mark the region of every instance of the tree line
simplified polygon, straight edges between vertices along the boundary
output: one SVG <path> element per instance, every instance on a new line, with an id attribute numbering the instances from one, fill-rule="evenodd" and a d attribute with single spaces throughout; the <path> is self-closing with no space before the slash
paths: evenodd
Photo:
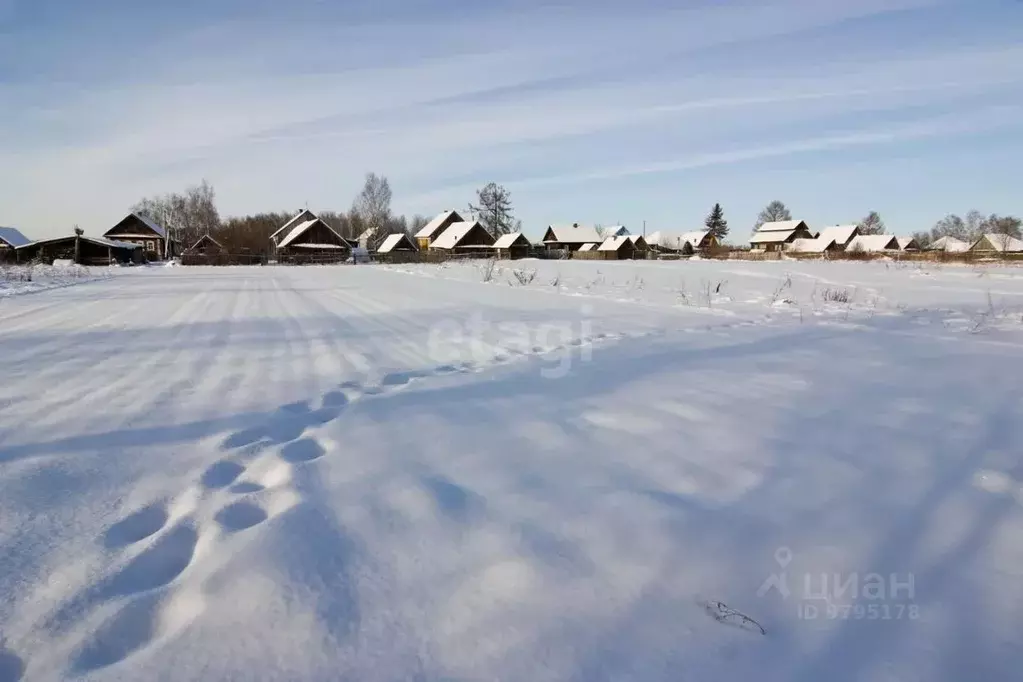
<path id="1" fill-rule="evenodd" d="M 205 180 L 180 192 L 144 198 L 133 206 L 133 211 L 146 216 L 169 229 L 180 248 L 187 248 L 208 234 L 230 252 L 259 254 L 267 252 L 271 235 L 295 215 L 297 210 L 259 213 L 250 215 L 221 218 L 218 212 L 214 187 Z M 369 172 L 349 211 L 320 210 L 316 214 L 343 237 L 354 240 L 364 236 L 373 248 L 390 233 L 405 233 L 412 236 L 429 222 L 429 217 L 417 214 L 410 216 L 393 214 L 392 193 L 387 177 Z M 946 235 L 971 242 L 986 232 L 1020 238 L 1023 221 L 1014 216 L 985 215 L 973 209 L 963 217 L 951 214 L 939 220 L 931 230 L 913 233 L 914 237 L 922 247 Z M 510 191 L 498 184 L 491 182 L 476 191 L 476 200 L 467 205 L 468 218 L 479 221 L 494 237 L 522 230 L 522 222 L 515 217 Z M 769 203 L 758 215 L 754 231 L 765 223 L 792 220 L 792 213 L 783 202 L 776 200 Z M 704 221 L 705 228 L 721 242 L 728 234 L 729 227 L 720 203 L 716 202 Z M 878 211 L 871 211 L 856 223 L 863 235 L 885 233 L 885 224 Z"/>

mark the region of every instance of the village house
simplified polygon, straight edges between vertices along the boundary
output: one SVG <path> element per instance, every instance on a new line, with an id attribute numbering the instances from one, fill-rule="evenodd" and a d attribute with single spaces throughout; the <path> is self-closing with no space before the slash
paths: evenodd
<path id="1" fill-rule="evenodd" d="M 341 236 L 335 229 L 317 216 L 296 224 L 294 220 L 288 222 L 292 226 L 276 245 L 277 260 L 296 263 L 321 263 L 344 262 L 352 253 L 352 249 L 358 245 Z"/>
<path id="2" fill-rule="evenodd" d="M 861 233 L 858 225 L 838 225 L 823 228 L 816 234 L 816 238 L 832 241 L 834 245 L 831 250 L 845 251 L 851 241 Z"/>
<path id="3" fill-rule="evenodd" d="M 114 264 L 141 263 L 145 261 L 142 245 L 131 242 L 123 242 L 100 237 L 91 237 L 83 235 L 70 235 L 54 238 L 39 240 L 16 247 L 16 260 L 21 263 L 36 260 L 51 264 L 56 260 L 67 260 L 83 265 L 105 266 Z"/>
<path id="4" fill-rule="evenodd" d="M 498 258 L 507 258 L 515 260 L 527 257 L 532 246 L 528 239 L 521 232 L 515 232 L 500 236 L 493 245 Z"/>
<path id="5" fill-rule="evenodd" d="M 224 253 L 225 251 L 223 245 L 207 233 L 198 239 L 196 243 L 191 246 L 186 253 L 201 255 L 208 255 Z"/>
<path id="6" fill-rule="evenodd" d="M 690 254 L 709 250 L 718 246 L 718 240 L 709 230 L 685 232 L 681 234 L 681 239 L 683 246 L 683 253 Z"/>
<path id="7" fill-rule="evenodd" d="M 985 234 L 978 238 L 969 249 L 970 253 L 989 254 L 1000 253 L 1004 254 L 1011 253 L 1023 253 L 1023 241 L 1008 234 Z"/>
<path id="8" fill-rule="evenodd" d="M 596 249 L 604 259 L 613 260 L 625 260 L 634 258 L 636 253 L 636 247 L 634 242 L 626 235 L 623 236 L 609 237 Z"/>
<path id="9" fill-rule="evenodd" d="M 899 246 L 897 238 L 893 235 L 857 235 L 847 246 L 846 251 L 852 253 L 879 253 L 889 251 L 899 251 Z"/>
<path id="10" fill-rule="evenodd" d="M 429 247 L 431 251 L 444 251 L 460 253 L 486 253 L 492 250 L 495 241 L 492 235 L 477 221 L 464 222 L 450 224 L 440 235 L 432 239 Z"/>
<path id="11" fill-rule="evenodd" d="M 944 236 L 930 243 L 925 249 L 927 251 L 939 251 L 949 253 L 963 253 L 970 249 L 971 244 L 967 242 L 951 236 Z"/>
<path id="12" fill-rule="evenodd" d="M 0 227 L 0 262 L 15 260 L 15 249 L 30 243 L 29 239 L 17 229 L 12 227 Z"/>
<path id="13" fill-rule="evenodd" d="M 645 239 L 650 249 L 662 253 L 685 253 L 687 243 L 684 238 L 684 235 L 689 233 L 677 233 L 662 231 L 656 231 L 647 235 Z"/>
<path id="14" fill-rule="evenodd" d="M 752 250 L 757 251 L 771 252 L 785 250 L 795 239 L 811 239 L 816 238 L 804 221 L 798 220 L 786 221 L 764 223 L 753 235 L 750 240 Z"/>
<path id="15" fill-rule="evenodd" d="M 814 239 L 795 239 L 788 247 L 787 252 L 792 253 L 817 254 L 824 254 L 842 250 L 838 246 L 833 238 L 829 237 L 820 236 Z"/>
<path id="16" fill-rule="evenodd" d="M 456 210 L 448 210 L 441 213 L 428 223 L 414 235 L 420 249 L 425 250 L 431 247 L 433 240 L 454 224 L 466 222 Z"/>
<path id="17" fill-rule="evenodd" d="M 415 253 L 419 250 L 415 242 L 406 233 L 392 233 L 385 238 L 377 250 L 378 254 L 387 254 L 403 252 L 406 253 Z"/>
<path id="18" fill-rule="evenodd" d="M 317 219 L 316 215 L 308 209 L 303 209 L 292 218 L 279 228 L 270 236 L 271 248 L 272 252 L 276 253 L 279 243 L 288 233 L 295 226 L 308 221 Z"/>
<path id="19" fill-rule="evenodd" d="M 102 237 L 112 241 L 137 244 L 142 247 L 146 259 L 152 261 L 166 260 L 174 255 L 174 245 L 165 228 L 146 216 L 133 212 L 104 233 Z"/>
<path id="20" fill-rule="evenodd" d="M 920 246 L 916 239 L 909 237 L 896 237 L 898 246 L 901 251 L 920 251 Z"/>
<path id="21" fill-rule="evenodd" d="M 646 259 L 645 258 L 650 249 L 645 237 L 641 235 L 633 235 L 629 234 L 624 236 L 632 242 L 634 249 L 636 258 Z"/>
<path id="22" fill-rule="evenodd" d="M 587 244 L 599 245 L 604 241 L 599 235 L 596 229 L 592 227 L 584 226 L 575 223 L 571 225 L 550 225 L 541 241 L 548 250 L 558 250 L 577 251 Z"/>

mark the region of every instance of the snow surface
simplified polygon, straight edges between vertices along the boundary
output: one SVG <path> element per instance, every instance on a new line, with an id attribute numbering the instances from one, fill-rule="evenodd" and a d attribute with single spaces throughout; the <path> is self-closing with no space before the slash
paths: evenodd
<path id="1" fill-rule="evenodd" d="M 787 680 L 1009 680 L 1023 667 L 1023 494 L 1020 358 L 1023 347 L 1023 269 L 883 263 L 503 261 L 484 283 L 485 265 L 122 269 L 119 278 L 4 300 L 0 317 L 0 680 Z M 896 577 L 881 595 L 852 592 L 873 573 Z"/>
<path id="2" fill-rule="evenodd" d="M 110 276 L 115 269 L 108 267 L 86 267 L 78 266 L 69 261 L 64 262 L 58 261 L 53 265 L 10 265 L 0 264 L 0 299 L 16 295 L 40 291 L 82 283 Z"/>

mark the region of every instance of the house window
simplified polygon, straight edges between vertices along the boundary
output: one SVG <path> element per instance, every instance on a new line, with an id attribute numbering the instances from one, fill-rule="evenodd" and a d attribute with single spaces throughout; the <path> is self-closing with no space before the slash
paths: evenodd
<path id="1" fill-rule="evenodd" d="M 154 242 L 151 240 L 147 240 L 145 243 L 145 247 L 147 251 L 153 251 L 154 249 Z"/>

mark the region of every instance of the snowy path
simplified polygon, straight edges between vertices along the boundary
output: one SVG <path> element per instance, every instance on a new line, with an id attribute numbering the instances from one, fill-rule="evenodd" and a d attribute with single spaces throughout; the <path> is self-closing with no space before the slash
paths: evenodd
<path id="1" fill-rule="evenodd" d="M 373 267 L 152 270 L 6 301 L 0 321 L 0 680 L 338 680 L 878 680 L 1011 679 L 1023 664 L 1023 394 L 1018 377 L 1023 345 L 1006 303 L 988 333 L 969 333 L 931 319 L 977 319 L 988 287 L 958 273 L 892 273 L 884 288 L 907 296 L 884 310 L 875 299 L 856 307 L 808 306 L 801 316 L 772 304 L 779 272 L 768 264 L 694 264 L 685 277 L 731 282 L 713 306 L 678 305 L 675 277 L 664 265 L 573 264 L 558 286 L 515 287 L 473 281 L 473 268 L 405 273 Z M 792 279 L 876 282 L 869 271 L 810 266 Z M 717 621 L 706 605 L 717 600 L 757 620 L 768 634 L 730 618 Z M 1023 279 L 993 274 L 1002 301 L 1023 295 Z M 851 594 L 872 572 L 886 576 L 881 593 Z M 761 587 L 782 572 L 789 597 Z"/>

